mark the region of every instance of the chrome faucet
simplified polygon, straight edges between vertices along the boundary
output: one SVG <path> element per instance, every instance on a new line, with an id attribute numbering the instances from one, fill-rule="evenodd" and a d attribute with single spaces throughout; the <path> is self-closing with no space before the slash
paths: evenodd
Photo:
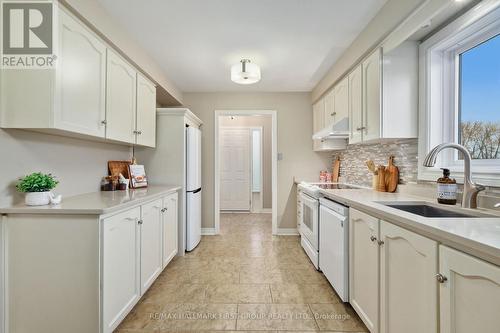
<path id="1" fill-rule="evenodd" d="M 472 182 L 471 162 L 472 158 L 468 150 L 464 146 L 454 143 L 443 143 L 433 148 L 426 157 L 423 164 L 426 167 L 431 167 L 435 166 L 436 162 L 437 156 L 443 149 L 452 148 L 457 150 L 461 152 L 464 156 L 464 185 L 462 201 L 462 208 L 477 208 L 477 196 L 479 192 L 484 190 L 486 188 L 482 185 Z"/>

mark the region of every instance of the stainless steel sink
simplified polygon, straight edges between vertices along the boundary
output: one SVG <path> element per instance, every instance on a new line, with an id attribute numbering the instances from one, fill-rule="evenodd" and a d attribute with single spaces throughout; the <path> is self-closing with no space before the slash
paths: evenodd
<path id="1" fill-rule="evenodd" d="M 495 217 L 490 215 L 477 212 L 472 212 L 458 208 L 454 206 L 449 208 L 444 208 L 424 202 L 379 202 L 379 203 L 389 207 L 393 208 L 414 214 L 424 217 L 431 218 L 482 218 Z"/>

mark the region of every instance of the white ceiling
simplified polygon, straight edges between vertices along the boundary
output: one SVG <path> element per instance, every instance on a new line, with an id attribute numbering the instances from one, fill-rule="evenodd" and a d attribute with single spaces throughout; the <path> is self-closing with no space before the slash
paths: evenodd
<path id="1" fill-rule="evenodd" d="M 310 91 L 383 5 L 387 0 L 185 0 L 98 0 L 164 69 L 167 76 L 184 92 L 243 91 Z M 261 66 L 262 79 L 259 83 L 248 86 L 240 86 L 230 81 L 230 66 L 243 58 L 247 58 Z"/>

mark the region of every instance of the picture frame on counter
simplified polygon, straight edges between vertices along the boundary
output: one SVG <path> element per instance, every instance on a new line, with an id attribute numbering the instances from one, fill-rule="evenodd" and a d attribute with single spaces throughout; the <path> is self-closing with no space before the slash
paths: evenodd
<path id="1" fill-rule="evenodd" d="M 148 183 L 144 165 L 132 164 L 129 165 L 130 181 L 130 187 L 133 188 L 144 188 L 148 186 Z"/>

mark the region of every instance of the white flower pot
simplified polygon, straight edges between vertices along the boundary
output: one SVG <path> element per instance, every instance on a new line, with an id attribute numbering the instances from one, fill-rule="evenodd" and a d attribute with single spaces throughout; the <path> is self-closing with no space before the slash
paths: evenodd
<path id="1" fill-rule="evenodd" d="M 48 192 L 30 192 L 26 193 L 25 197 L 25 201 L 26 205 L 31 206 L 35 206 L 48 205 L 50 202 L 50 191 L 46 191 Z"/>

